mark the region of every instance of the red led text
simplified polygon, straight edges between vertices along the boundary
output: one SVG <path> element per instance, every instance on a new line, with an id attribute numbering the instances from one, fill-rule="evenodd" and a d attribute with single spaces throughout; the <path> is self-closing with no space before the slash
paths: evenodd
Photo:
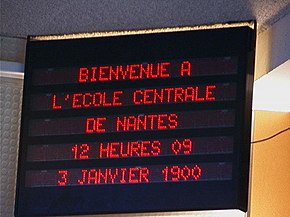
<path id="1" fill-rule="evenodd" d="M 78 78 L 78 82 L 82 83 L 87 82 L 113 81 L 116 80 L 130 80 L 155 78 L 159 78 L 170 77 L 170 74 L 167 73 L 167 70 L 170 65 L 170 62 L 160 62 L 162 63 L 140 64 L 134 64 L 124 65 L 110 66 L 88 67 L 84 67 L 79 69 Z"/>
<path id="2" fill-rule="evenodd" d="M 134 105 L 135 104 L 150 104 L 173 103 L 185 102 L 202 101 L 214 101 L 215 99 L 213 92 L 216 87 L 215 85 L 208 85 L 203 88 L 202 90 L 199 86 L 183 87 L 166 88 L 156 89 L 158 88 L 150 89 L 138 90 L 134 91 L 133 96 Z"/>
<path id="3" fill-rule="evenodd" d="M 175 129 L 178 125 L 178 115 L 174 113 L 170 114 L 161 114 L 139 115 L 134 115 L 119 117 L 117 117 L 116 127 L 116 131 L 128 131 L 149 130 L 158 130 Z"/>
<path id="4" fill-rule="evenodd" d="M 63 186 L 67 185 L 68 179 L 68 171 L 66 170 L 60 170 L 58 171 L 59 177 L 59 181 L 58 179 L 57 183 L 59 186 Z"/>
<path id="5" fill-rule="evenodd" d="M 157 140 L 153 141 L 134 141 L 125 143 L 121 142 L 117 142 L 101 143 L 99 145 L 99 158 L 113 158 L 134 157 L 143 157 L 156 156 L 160 155 L 161 151 L 161 146 L 160 141 Z"/>
<path id="6" fill-rule="evenodd" d="M 106 121 L 106 117 L 101 117 L 99 118 L 87 118 L 86 121 L 86 133 L 91 133 L 96 132 L 100 133 L 102 132 L 106 132 L 106 130 L 103 125 L 104 125 L 104 121 Z"/>
<path id="7" fill-rule="evenodd" d="M 182 141 L 181 141 L 177 139 L 171 144 L 171 149 L 174 154 L 177 155 L 182 154 L 187 155 L 192 153 L 193 149 L 193 143 L 191 139 L 185 139 Z"/>
<path id="8" fill-rule="evenodd" d="M 148 140 L 126 141 L 101 142 L 97 144 L 89 144 L 85 143 L 79 144 L 74 144 L 71 148 L 71 152 L 72 154 L 70 159 L 82 160 L 87 159 L 94 159 L 98 158 L 102 159 L 111 158 L 117 158 L 140 157 L 155 157 L 167 155 L 188 155 L 193 154 L 193 140 L 188 138 L 189 139 L 175 139 L 167 143 L 162 144 L 162 140 Z"/>
<path id="9" fill-rule="evenodd" d="M 129 183 L 148 183 L 149 181 L 149 169 L 145 167 L 140 167 L 142 168 L 118 168 L 112 169 L 108 168 L 104 169 L 94 169 L 86 170 L 86 169 L 81 171 L 82 175 L 81 178 L 77 181 L 79 185 L 90 184 L 111 184 L 118 183 L 122 184 Z"/>
<path id="10" fill-rule="evenodd" d="M 185 165 L 184 167 L 176 166 L 166 166 L 162 171 L 162 172 L 164 176 L 164 181 L 180 181 L 197 180 L 201 177 L 202 173 L 202 169 L 197 165 L 190 167 Z"/>
<path id="11" fill-rule="evenodd" d="M 73 154 L 73 158 L 76 159 L 88 159 L 89 157 L 88 152 L 89 154 L 90 146 L 87 144 L 80 144 L 82 145 L 75 144 L 71 149 L 71 150 Z"/>
<path id="12" fill-rule="evenodd" d="M 216 93 L 217 85 L 201 85 L 199 86 L 171 87 L 161 88 L 133 89 L 113 91 L 89 92 L 78 93 L 64 94 L 53 94 L 51 98 L 51 109 L 66 109 L 68 108 L 73 109 L 83 108 L 104 107 L 134 105 L 162 104 L 167 103 L 201 102 L 206 101 L 216 101 Z"/>
<path id="13" fill-rule="evenodd" d="M 191 181 L 195 181 L 199 180 L 202 176 L 202 168 L 198 165 L 159 165 L 155 166 L 131 167 L 109 168 L 100 168 L 88 169 L 60 170 L 57 171 L 57 186 L 80 185 L 88 185 L 111 184 L 135 184 L 140 183 L 163 182 L 170 182 Z"/>

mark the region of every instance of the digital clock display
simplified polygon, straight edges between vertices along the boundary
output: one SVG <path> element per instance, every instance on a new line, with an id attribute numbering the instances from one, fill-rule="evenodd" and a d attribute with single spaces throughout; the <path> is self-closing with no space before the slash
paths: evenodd
<path id="1" fill-rule="evenodd" d="M 237 27 L 226 29 L 202 30 L 80 39 L 54 40 L 36 40 L 28 38 L 18 172 L 15 216 L 41 216 L 169 211 L 219 209 L 247 209 L 247 195 L 244 191 L 248 188 L 250 122 L 254 42 L 254 30 L 248 27 Z"/>

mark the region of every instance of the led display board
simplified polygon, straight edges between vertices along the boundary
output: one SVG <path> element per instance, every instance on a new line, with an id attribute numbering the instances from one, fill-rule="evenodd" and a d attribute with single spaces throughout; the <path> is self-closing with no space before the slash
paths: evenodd
<path id="1" fill-rule="evenodd" d="M 247 210 L 251 111 L 251 100 L 253 77 L 255 30 L 248 25 L 236 27 L 200 30 L 174 31 L 146 34 L 133 34 L 114 36 L 44 40 L 33 37 L 28 37 L 19 156 L 15 216 L 38 216 L 169 211 L 223 209 L 234 209 Z"/>

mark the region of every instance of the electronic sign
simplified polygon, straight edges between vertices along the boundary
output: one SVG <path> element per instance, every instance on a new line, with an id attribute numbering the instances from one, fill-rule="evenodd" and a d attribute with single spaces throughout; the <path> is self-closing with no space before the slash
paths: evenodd
<path id="1" fill-rule="evenodd" d="M 48 40 L 35 37 L 28 37 L 27 49 L 17 183 L 15 216 L 40 216 L 171 211 L 226 209 L 234 209 L 247 210 L 247 199 L 249 167 L 251 109 L 255 36 L 255 29 L 248 25 L 231 26 L 227 28 L 173 31 L 145 34 L 132 33 L 123 35 L 81 38 L 52 39 Z"/>

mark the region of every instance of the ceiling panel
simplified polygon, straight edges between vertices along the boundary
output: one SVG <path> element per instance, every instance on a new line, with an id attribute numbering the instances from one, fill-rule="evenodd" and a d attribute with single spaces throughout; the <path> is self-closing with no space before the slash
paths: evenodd
<path id="1" fill-rule="evenodd" d="M 290 0 L 197 0 L 193 1 L 189 0 L 116 0 L 64 0 L 60 1 L 56 0 L 32 0 L 28 1 L 10 0 L 1 0 L 1 35 L 8 36 L 26 37 L 28 35 L 56 34 L 82 32 L 98 31 L 140 29 L 162 27 L 187 26 L 234 21 L 250 20 L 255 19 L 258 21 L 260 31 L 267 28 L 272 24 L 290 11 Z"/>

